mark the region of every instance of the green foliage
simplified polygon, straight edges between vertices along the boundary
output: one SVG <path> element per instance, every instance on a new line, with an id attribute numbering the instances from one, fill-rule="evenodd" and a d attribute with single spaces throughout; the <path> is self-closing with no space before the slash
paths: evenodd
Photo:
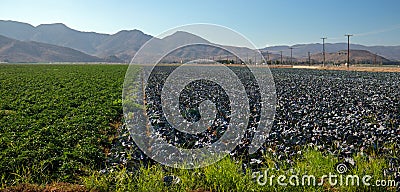
<path id="1" fill-rule="evenodd" d="M 77 176 L 86 174 L 89 169 L 100 169 L 106 157 L 103 150 L 111 145 L 109 138 L 117 132 L 109 124 L 119 119 L 122 113 L 122 102 L 121 98 L 122 86 L 127 66 L 121 65 L 0 65 L 0 175 L 2 179 L 2 183 L 13 184 L 24 182 L 44 183 L 52 181 L 75 181 Z"/>
<path id="2" fill-rule="evenodd" d="M 268 170 L 268 176 L 276 175 L 271 186 L 268 177 L 265 184 L 260 186 L 257 182 L 257 177 L 259 174 L 248 169 L 244 173 L 241 165 L 241 161 L 234 161 L 231 157 L 227 157 L 216 163 L 203 168 L 190 170 L 165 168 L 160 165 L 146 166 L 142 166 L 136 175 L 127 173 L 125 169 L 106 174 L 93 174 L 92 176 L 83 178 L 83 183 L 87 189 L 102 191 L 191 191 L 195 190 L 204 191 L 395 191 L 395 187 L 382 187 L 364 186 L 361 184 L 358 186 L 346 186 L 345 184 L 332 186 L 328 183 L 328 178 L 325 178 L 323 184 L 319 179 L 324 175 L 335 174 L 339 177 L 341 174 L 337 173 L 335 165 L 339 162 L 337 158 L 330 155 L 325 155 L 318 151 L 313 149 L 306 149 L 303 157 L 297 160 L 294 165 L 290 166 L 285 165 L 276 170 L 273 164 L 277 162 L 270 157 L 266 157 L 267 162 L 272 162 L 272 164 L 268 163 L 261 168 L 261 173 L 264 174 L 263 170 Z M 356 162 L 356 166 L 341 176 L 345 179 L 347 175 L 357 175 L 361 177 L 368 174 L 373 178 L 369 181 L 372 185 L 377 179 L 384 180 L 394 179 L 389 177 L 385 178 L 382 175 L 382 169 L 387 168 L 384 158 L 368 159 L 361 155 L 357 155 L 353 157 Z M 302 185 L 301 178 L 304 175 L 314 175 L 317 179 L 315 185 Z M 163 176 L 172 175 L 179 177 L 181 181 L 176 184 L 168 185 L 163 182 Z M 300 179 L 299 185 L 293 187 L 289 182 L 289 177 L 297 175 Z M 278 175 L 286 175 L 285 186 L 278 185 L 277 179 Z M 259 179 L 262 183 L 265 178 Z"/>

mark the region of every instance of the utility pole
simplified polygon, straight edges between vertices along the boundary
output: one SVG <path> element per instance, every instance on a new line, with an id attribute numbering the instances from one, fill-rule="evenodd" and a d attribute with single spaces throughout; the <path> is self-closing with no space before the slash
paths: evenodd
<path id="1" fill-rule="evenodd" d="M 348 34 L 344 35 L 347 36 L 348 40 L 348 44 L 347 59 L 347 66 L 349 69 L 350 63 L 350 37 L 354 35 Z"/>
<path id="2" fill-rule="evenodd" d="M 327 37 L 324 37 L 320 39 L 324 40 L 323 41 L 323 67 L 325 67 L 325 53 L 326 55 L 325 50 L 325 39 L 327 39 Z"/>
<path id="3" fill-rule="evenodd" d="M 310 66 L 311 64 L 311 59 L 310 52 L 308 52 L 308 62 Z"/>
<path id="4" fill-rule="evenodd" d="M 293 60 L 292 51 L 294 48 L 293 47 L 289 47 L 289 48 L 291 51 L 290 64 L 293 65 L 292 58 Z"/>
<path id="5" fill-rule="evenodd" d="M 266 54 L 267 52 L 267 61 L 266 61 L 268 65 L 269 57 L 269 52 L 267 50 Z M 271 64 L 272 64 L 272 63 L 271 62 Z"/>
<path id="6" fill-rule="evenodd" d="M 256 55 L 257 57 L 257 52 L 255 52 L 254 55 L 254 64 L 257 65 L 257 60 Z"/>
<path id="7" fill-rule="evenodd" d="M 280 63 L 282 66 L 283 62 L 283 56 L 282 55 L 283 51 L 280 51 Z"/>

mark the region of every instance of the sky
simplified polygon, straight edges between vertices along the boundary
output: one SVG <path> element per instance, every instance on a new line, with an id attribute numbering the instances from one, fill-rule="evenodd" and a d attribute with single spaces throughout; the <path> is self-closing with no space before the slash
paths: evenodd
<path id="1" fill-rule="evenodd" d="M 113 0 L 2 0 L 0 6 L 0 20 L 10 20 L 28 23 L 35 26 L 40 24 L 63 23 L 69 27 L 81 31 L 92 31 L 102 33 L 113 34 L 121 30 L 129 30 L 138 29 L 149 35 L 155 36 L 174 27 L 195 23 L 208 23 L 220 25 L 233 29 L 246 37 L 259 48 L 277 45 L 291 45 L 307 43 L 322 43 L 321 37 L 327 37 L 326 43 L 348 42 L 344 34 L 354 34 L 350 42 L 365 45 L 400 45 L 400 0 L 394 0 L 272 0 L 200 0 L 161 0 L 157 1 L 149 0 L 129 0 L 123 1 Z"/>

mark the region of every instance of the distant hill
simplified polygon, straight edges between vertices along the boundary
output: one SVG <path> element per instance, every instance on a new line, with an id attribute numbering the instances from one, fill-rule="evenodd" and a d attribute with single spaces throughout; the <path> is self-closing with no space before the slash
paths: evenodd
<path id="1" fill-rule="evenodd" d="M 349 49 L 356 50 L 365 50 L 389 59 L 389 60 L 400 61 L 400 46 L 367 46 L 355 44 L 351 44 Z M 309 51 L 311 54 L 322 53 L 322 44 L 317 43 L 315 44 L 299 44 L 291 46 L 295 49 L 292 50 L 293 57 L 299 58 L 307 56 Z M 325 47 L 326 53 L 336 53 L 342 50 L 347 50 L 347 43 L 325 43 Z M 259 49 L 264 52 L 268 51 L 272 53 L 277 54 L 281 51 L 283 51 L 283 55 L 290 56 L 290 51 L 289 46 L 273 46 Z"/>
<path id="2" fill-rule="evenodd" d="M 43 24 L 36 27 L 29 24 L 13 21 L 4 21 L 0 20 L 0 35 L 22 41 L 33 41 L 65 47 L 71 48 L 89 55 L 96 56 L 92 58 L 104 58 L 105 61 L 125 62 L 129 62 L 142 45 L 153 37 L 138 30 L 125 30 L 112 34 L 104 34 L 93 32 L 84 32 L 72 29 L 60 23 L 52 24 Z M 215 57 L 231 59 L 226 51 L 214 47 L 206 46 L 191 46 L 175 51 L 169 55 L 169 60 L 178 61 L 184 58 L 188 59 L 209 58 Z M 162 39 L 154 39 L 157 43 L 157 49 L 153 52 L 158 52 L 162 50 L 167 50 L 180 42 L 200 42 L 209 43 L 207 40 L 192 34 L 185 32 L 179 31 Z M 352 44 L 351 50 L 366 50 L 373 54 L 379 55 L 383 61 L 389 60 L 396 61 L 400 61 L 400 46 L 367 46 Z M 317 61 L 322 49 L 322 45 L 318 43 L 316 44 L 304 44 L 294 45 L 293 54 L 293 61 L 300 61 L 307 57 L 309 51 L 314 56 Z M 260 49 L 264 56 L 269 55 L 271 60 L 280 60 L 280 51 L 283 51 L 283 60 L 288 61 L 290 58 L 290 53 L 289 46 L 273 46 Z M 347 43 L 325 43 L 326 53 L 336 55 L 339 51 L 347 49 Z M 255 51 L 248 48 L 238 47 L 230 47 L 238 52 L 243 53 L 242 58 L 251 59 Z M 251 60 L 259 61 L 261 58 L 255 58 Z M 369 60 L 371 56 L 365 55 Z M 18 42 L 21 43 L 29 43 L 27 42 Z M 36 44 L 32 42 L 28 44 Z M 265 54 L 268 50 L 269 54 Z M 81 61 L 86 60 L 85 57 Z M 218 45 L 221 47 L 228 47 Z"/>
<path id="3" fill-rule="evenodd" d="M 92 32 L 83 32 L 72 29 L 60 23 L 52 24 L 43 24 L 36 27 L 28 24 L 14 21 L 0 21 L 0 34 L 14 39 L 25 41 L 34 41 L 72 48 L 88 54 L 100 57 L 108 57 L 113 55 L 126 60 L 130 60 L 138 49 L 147 41 L 153 37 L 145 34 L 138 30 L 127 31 L 125 30 L 112 35 Z"/>
<path id="4" fill-rule="evenodd" d="M 13 21 L 0 21 L 0 34 L 11 38 L 23 41 L 34 41 L 68 47 L 84 52 L 88 54 L 96 54 L 96 47 L 110 35 L 91 32 L 83 32 L 71 29 L 63 24 L 59 23 L 53 24 L 43 24 L 36 27 L 29 24 Z"/>
<path id="5" fill-rule="evenodd" d="M 104 60 L 94 56 L 88 55 L 79 51 L 70 48 L 64 47 L 48 44 L 30 41 L 21 41 L 5 37 L 0 35 L 0 61 L 3 62 L 100 62 L 104 61 Z"/>
<path id="6" fill-rule="evenodd" d="M 105 57 L 110 55 L 114 55 L 125 61 L 130 61 L 134 55 L 140 48 L 142 45 L 152 38 L 152 36 L 144 34 L 144 33 L 138 30 L 132 30 L 130 31 L 124 30 L 112 35 L 111 35 L 104 39 L 100 42 L 98 44 L 95 48 L 96 50 L 95 55 L 102 57 Z"/>
<path id="7" fill-rule="evenodd" d="M 390 62 L 390 60 L 376 54 L 370 52 L 366 50 L 350 50 L 351 62 L 351 63 L 366 64 L 385 64 Z M 341 50 L 336 53 L 326 53 L 325 58 L 326 62 L 329 63 L 342 64 L 347 63 L 347 50 Z M 317 63 L 322 63 L 323 59 L 323 55 L 322 53 L 318 53 L 316 54 L 312 54 L 311 57 L 312 62 Z M 297 60 L 300 62 L 308 62 L 308 58 L 304 57 Z"/>

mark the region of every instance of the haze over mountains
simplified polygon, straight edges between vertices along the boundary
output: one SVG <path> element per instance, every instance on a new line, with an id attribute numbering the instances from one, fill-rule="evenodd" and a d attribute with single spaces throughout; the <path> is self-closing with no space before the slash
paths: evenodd
<path id="1" fill-rule="evenodd" d="M 36 27 L 29 24 L 13 21 L 4 21 L 0 20 L 0 49 L 0 61 L 17 62 L 129 62 L 142 45 L 153 37 L 138 30 L 123 30 L 115 34 L 104 34 L 92 32 L 83 32 L 72 29 L 61 23 L 51 24 L 43 24 Z M 369 60 L 377 58 L 374 54 L 381 56 L 382 61 L 400 61 L 400 46 L 365 46 L 352 44 L 350 49 L 366 50 L 365 55 Z M 192 47 L 186 49 L 174 52 L 173 58 L 201 58 L 227 55 L 226 51 L 210 47 Z M 177 42 L 208 41 L 190 33 L 182 32 L 178 32 L 161 39 L 156 39 L 160 49 L 167 49 Z M 315 61 L 319 60 L 318 53 L 320 55 L 322 44 L 304 44 L 293 46 L 293 57 L 299 61 L 307 57 L 308 51 L 315 57 Z M 276 57 L 281 50 L 286 60 L 290 53 L 289 46 L 274 46 L 260 49 L 265 56 L 268 50 L 270 58 Z M 333 44 L 327 43 L 325 45 L 327 53 L 337 54 L 339 51 L 347 49 L 347 43 L 337 43 Z M 242 52 L 252 52 L 252 49 L 235 47 L 233 48 Z"/>

